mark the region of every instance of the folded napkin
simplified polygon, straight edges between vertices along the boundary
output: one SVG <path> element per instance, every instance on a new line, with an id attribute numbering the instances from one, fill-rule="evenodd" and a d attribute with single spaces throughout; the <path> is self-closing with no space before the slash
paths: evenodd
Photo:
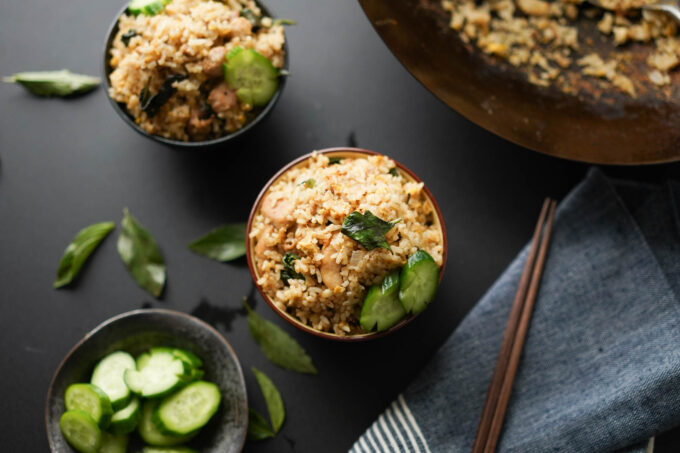
<path id="1" fill-rule="evenodd" d="M 600 171 L 594 168 L 560 205 L 557 212 L 552 241 L 532 319 L 511 396 L 498 448 L 498 452 L 569 452 L 644 451 L 649 437 L 680 424 L 680 210 L 680 186 L 672 183 L 656 186 L 608 180 Z M 528 251 L 528 245 L 463 321 L 422 372 L 352 446 L 351 452 L 469 452 L 471 448 L 513 300 Z"/>

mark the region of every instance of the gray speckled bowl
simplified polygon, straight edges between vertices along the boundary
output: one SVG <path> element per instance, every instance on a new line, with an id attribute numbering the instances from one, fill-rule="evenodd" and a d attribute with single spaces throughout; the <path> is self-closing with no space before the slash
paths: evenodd
<path id="1" fill-rule="evenodd" d="M 46 400 L 45 417 L 48 441 L 52 452 L 75 452 L 66 442 L 60 431 L 59 419 L 64 411 L 63 395 L 69 384 L 89 381 L 94 365 L 108 353 L 122 349 L 136 356 L 153 346 L 167 346 L 184 348 L 195 353 L 204 360 L 205 379 L 218 385 L 222 393 L 222 403 L 217 413 L 204 429 L 188 444 L 204 453 L 227 453 L 240 452 L 245 441 L 248 421 L 248 409 L 245 382 L 239 361 L 230 345 L 215 329 L 197 318 L 180 312 L 162 309 L 144 309 L 127 312 L 109 319 L 95 328 L 76 344 L 59 365 L 51 381 Z M 136 440 L 136 435 L 131 437 L 130 450 L 135 451 Z"/>

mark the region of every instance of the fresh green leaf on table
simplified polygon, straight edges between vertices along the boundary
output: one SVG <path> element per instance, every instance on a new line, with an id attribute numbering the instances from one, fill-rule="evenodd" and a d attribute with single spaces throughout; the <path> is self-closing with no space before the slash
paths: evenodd
<path id="1" fill-rule="evenodd" d="M 239 223 L 237 224 L 230 224 L 221 226 L 212 230 L 202 237 L 189 244 L 189 249 L 196 253 L 200 254 L 218 261 L 225 262 L 230 261 L 245 255 L 246 251 L 246 224 Z"/>
<path id="2" fill-rule="evenodd" d="M 245 299 L 244 304 L 248 312 L 248 323 L 251 334 L 267 358 L 273 363 L 283 368 L 302 373 L 312 374 L 316 374 L 317 371 L 311 359 L 297 341 L 290 336 L 284 331 L 273 323 L 261 317 L 253 311 Z"/>
<path id="3" fill-rule="evenodd" d="M 285 285 L 289 285 L 289 279 L 299 279 L 303 280 L 306 278 L 302 274 L 295 271 L 295 266 L 294 262 L 300 257 L 293 253 L 287 253 L 282 257 L 283 268 L 280 273 L 280 278 L 284 283 Z"/>
<path id="4" fill-rule="evenodd" d="M 163 257 L 157 243 L 148 231 L 131 216 L 126 207 L 121 222 L 121 232 L 119 236 L 117 246 L 119 255 L 138 284 L 156 298 L 160 297 L 165 283 L 166 275 L 166 269 Z"/>
<path id="5" fill-rule="evenodd" d="M 79 272 L 85 262 L 91 254 L 101 242 L 115 227 L 114 222 L 103 222 L 90 225 L 80 230 L 64 251 L 63 255 L 59 263 L 56 279 L 53 284 L 54 288 L 60 288 L 72 282 Z"/>
<path id="6" fill-rule="evenodd" d="M 275 435 L 265 418 L 252 408 L 249 411 L 249 415 L 247 436 L 247 440 L 252 441 L 258 441 L 273 437 Z"/>
<path id="7" fill-rule="evenodd" d="M 257 380 L 265 400 L 269 414 L 272 428 L 274 433 L 278 433 L 285 419 L 285 410 L 280 393 L 274 384 L 266 374 L 254 367 L 251 368 Z"/>
<path id="8" fill-rule="evenodd" d="M 341 231 L 342 233 L 358 242 L 368 250 L 372 250 L 376 248 L 383 248 L 391 251 L 391 249 L 384 235 L 394 226 L 402 220 L 398 219 L 388 222 L 383 220 L 372 214 L 370 210 L 366 210 L 364 214 L 355 211 L 348 215 L 344 220 Z"/>
<path id="9" fill-rule="evenodd" d="M 34 95 L 47 97 L 54 96 L 58 96 L 62 97 L 71 95 L 84 93 L 92 90 L 100 84 L 100 78 L 73 73 L 65 69 L 57 71 L 45 71 L 25 72 L 17 73 L 11 76 L 1 79 L 5 82 L 12 83 L 19 83 Z"/>

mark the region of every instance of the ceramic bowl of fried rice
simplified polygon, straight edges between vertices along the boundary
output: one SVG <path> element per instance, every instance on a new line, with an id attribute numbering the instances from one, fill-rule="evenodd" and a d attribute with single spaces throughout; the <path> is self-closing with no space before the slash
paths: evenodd
<path id="1" fill-rule="evenodd" d="M 221 68 L 225 55 L 235 47 L 254 50 L 268 59 L 284 75 L 288 68 L 288 49 L 282 24 L 277 24 L 269 10 L 253 0 L 173 0 L 166 3 L 164 10 L 153 16 L 130 14 L 127 5 L 119 12 L 109 29 L 104 50 L 104 76 L 107 96 L 115 110 L 123 120 L 137 132 L 156 141 L 177 147 L 208 147 L 229 141 L 254 128 L 276 105 L 285 84 L 285 75 L 278 76 L 278 89 L 265 106 L 253 106 L 241 101 L 225 83 Z M 141 109 L 143 88 L 152 93 L 160 92 L 164 83 L 172 87 L 174 94 L 152 116 Z M 243 10 L 254 12 L 261 25 L 253 26 L 243 14 Z M 179 75 L 182 79 L 171 82 L 170 77 Z"/>
<path id="2" fill-rule="evenodd" d="M 413 320 L 417 315 L 409 315 L 389 329 L 379 332 L 364 332 L 359 322 L 361 307 L 369 287 L 380 283 L 388 273 L 403 266 L 410 255 L 421 249 L 430 254 L 439 268 L 439 282 L 442 277 L 447 255 L 446 230 L 441 212 L 431 192 L 417 176 L 402 164 L 376 152 L 355 148 L 330 148 L 305 155 L 288 164 L 269 180 L 254 203 L 247 225 L 246 254 L 251 275 L 260 294 L 275 312 L 295 327 L 319 337 L 341 341 L 361 341 L 381 337 L 399 329 Z M 353 211 L 370 212 L 387 221 L 401 219 L 385 236 L 391 250 L 380 248 L 368 250 L 341 232 L 344 219 Z M 295 254 L 294 270 L 300 278 L 282 279 L 285 268 L 282 262 L 286 254 Z"/>

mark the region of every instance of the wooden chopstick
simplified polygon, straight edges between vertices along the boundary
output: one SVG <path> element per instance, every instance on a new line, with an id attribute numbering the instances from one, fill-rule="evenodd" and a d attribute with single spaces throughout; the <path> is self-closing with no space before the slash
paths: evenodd
<path id="1" fill-rule="evenodd" d="M 496 364 L 489 387 L 472 450 L 473 453 L 494 453 L 497 444 L 513 382 L 521 354 L 533 307 L 546 257 L 553 224 L 556 202 L 547 198 L 543 204 L 535 230 L 527 259 L 509 317 Z"/>

